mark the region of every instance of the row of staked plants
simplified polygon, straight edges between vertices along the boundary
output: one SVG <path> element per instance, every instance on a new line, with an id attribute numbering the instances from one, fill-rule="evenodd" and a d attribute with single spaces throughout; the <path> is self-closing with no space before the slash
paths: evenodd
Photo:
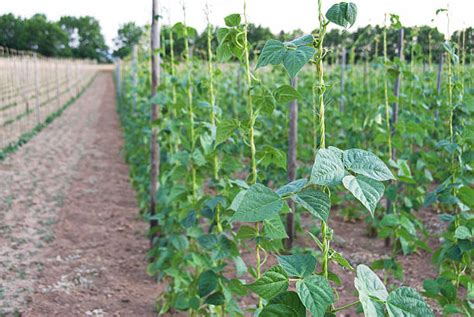
<path id="1" fill-rule="evenodd" d="M 143 218 L 158 223 L 149 233 L 152 240 L 147 271 L 167 288 L 157 300 L 157 312 L 164 315 L 182 311 L 192 316 L 305 316 L 333 316 L 355 310 L 367 316 L 435 316 L 421 295 L 434 299 L 445 314 L 473 315 L 472 259 L 474 224 L 472 214 L 474 191 L 472 187 L 473 150 L 472 103 L 472 71 L 463 61 L 462 45 L 445 42 L 446 57 L 441 86 L 437 82 L 437 69 L 424 67 L 414 39 L 405 40 L 414 57 L 408 65 L 401 58 L 387 59 L 386 30 L 403 29 L 399 16 L 389 14 L 381 40 L 385 49 L 372 62 L 351 60 L 343 67 L 326 65 L 325 60 L 336 54 L 324 46 L 325 35 L 330 24 L 349 29 L 357 19 L 356 4 L 344 2 L 334 4 L 325 13 L 319 0 L 317 16 L 319 23 L 314 34 L 304 34 L 290 41 L 268 40 L 255 60 L 250 60 L 253 45 L 249 42 L 246 4 L 243 0 L 243 12 L 229 15 L 224 20 L 226 27 L 216 28 L 210 23 L 210 8 L 205 9 L 208 24 L 206 62 L 194 55 L 191 47 L 197 31 L 186 24 L 186 9 L 183 5 L 183 22 L 161 28 L 161 82 L 156 93 L 150 98 L 150 51 L 144 38 L 135 62 L 126 64 L 118 108 L 126 137 L 125 154 Z M 441 212 L 439 218 L 447 223 L 441 244 L 434 253 L 433 261 L 439 268 L 439 278 L 425 281 L 422 295 L 412 287 L 386 285 L 373 270 L 380 269 L 402 281 L 403 269 L 396 258 L 415 252 L 433 251 L 427 243 L 428 232 L 415 211 L 426 209 Z M 392 249 L 390 257 L 353 267 L 351 259 L 331 246 L 336 233 L 330 226 L 330 218 L 339 212 L 346 220 L 365 219 L 368 234 L 385 239 Z M 150 141 L 153 128 L 159 131 L 160 160 L 156 213 L 149 213 Z M 354 285 L 359 298 L 351 303 L 340 297 L 336 289 L 342 279 L 334 271 L 335 265 L 355 274 Z M 294 218 L 297 234 L 312 240 L 312 248 L 283 247 L 292 232 L 290 220 Z M 299 102 L 296 139 L 289 136 L 288 126 L 291 122 L 288 104 Z M 298 167 L 289 178 L 291 161 L 286 154 L 293 145 L 298 154 Z M 160 104 L 160 119 L 150 122 L 151 104 Z M 184 52 L 175 57 L 174 44 L 184 42 Z M 302 219 L 311 219 L 311 226 L 304 226 Z M 399 89 L 392 92 L 392 85 L 398 81 Z"/>

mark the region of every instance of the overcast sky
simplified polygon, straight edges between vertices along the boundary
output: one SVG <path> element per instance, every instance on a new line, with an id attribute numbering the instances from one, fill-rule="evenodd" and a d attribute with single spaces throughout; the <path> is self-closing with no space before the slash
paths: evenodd
<path id="1" fill-rule="evenodd" d="M 142 25 L 148 23 L 151 18 L 151 0 L 0 0 L 0 14 L 11 13 L 25 17 L 29 17 L 35 13 L 45 13 L 49 19 L 55 20 L 64 15 L 91 15 L 99 20 L 108 45 L 112 47 L 119 25 L 130 20 Z M 436 26 L 445 34 L 447 21 L 445 15 L 435 17 L 435 11 L 439 8 L 446 8 L 449 1 L 451 21 L 450 31 L 474 25 L 474 0 L 351 0 L 357 4 L 359 12 L 355 27 L 369 24 L 383 24 L 384 13 L 394 13 L 400 15 L 402 23 L 409 26 L 414 25 L 426 24 Z M 299 28 L 307 32 L 317 27 L 317 0 L 247 0 L 248 4 L 247 8 L 249 21 L 258 24 L 269 27 L 275 32 L 282 30 L 288 31 Z M 208 0 L 211 10 L 211 23 L 221 25 L 225 16 L 232 13 L 241 13 L 243 9 L 243 0 Z M 187 8 L 187 23 L 201 31 L 205 25 L 204 7 L 206 0 L 185 0 Z M 162 13 L 166 23 L 169 19 L 173 23 L 182 20 L 183 15 L 181 6 L 182 0 L 160 0 L 162 7 Z M 324 11 L 339 0 L 323 0 L 324 6 Z"/>

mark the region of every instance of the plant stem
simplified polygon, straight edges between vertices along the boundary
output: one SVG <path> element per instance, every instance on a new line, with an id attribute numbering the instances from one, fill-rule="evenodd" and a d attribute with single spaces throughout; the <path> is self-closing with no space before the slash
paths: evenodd
<path id="1" fill-rule="evenodd" d="M 325 113 L 324 94 L 326 89 L 324 79 L 323 56 L 323 43 L 326 30 L 326 25 L 324 16 L 322 12 L 322 0 L 318 0 L 319 24 L 319 42 L 317 54 L 318 71 L 319 83 L 319 110 L 320 132 L 320 148 L 324 149 L 326 145 L 325 138 Z M 322 221 L 321 224 L 322 237 L 323 241 L 323 248 L 322 271 L 325 278 L 329 277 L 328 276 L 328 257 L 330 248 L 329 229 L 326 222 Z"/>
<path id="2" fill-rule="evenodd" d="M 258 280 L 261 276 L 261 263 L 260 250 L 260 246 L 258 242 L 257 241 L 255 249 L 256 255 L 256 268 L 257 278 Z M 261 297 L 259 295 L 258 300 L 258 308 L 262 308 L 263 306 L 263 302 Z M 260 227 L 258 222 L 256 223 L 255 224 L 255 228 L 257 232 L 258 235 L 260 231 Z"/>
<path id="3" fill-rule="evenodd" d="M 334 313 L 339 311 L 344 310 L 348 308 L 358 304 L 360 301 L 358 300 L 353 302 L 342 306 L 334 309 L 332 312 Z"/>
<path id="4" fill-rule="evenodd" d="M 190 124 L 191 152 L 191 156 L 194 151 L 195 147 L 195 139 L 194 116 L 193 106 L 192 83 L 191 84 L 192 78 L 191 74 L 192 68 L 190 59 L 189 44 L 189 36 L 186 23 L 186 8 L 183 2 L 183 11 L 184 39 L 184 43 L 185 49 L 184 56 L 186 64 L 187 88 L 187 97 L 188 109 Z M 191 160 L 191 166 L 192 188 L 192 195 L 195 200 L 196 198 L 197 187 L 196 178 L 196 170 L 193 161 Z"/>
<path id="5" fill-rule="evenodd" d="M 251 153 L 251 172 L 249 180 L 251 184 L 255 184 L 257 180 L 256 150 L 254 139 L 254 126 L 256 118 L 254 112 L 252 99 L 251 92 L 251 88 L 252 84 L 251 77 L 249 55 L 249 48 L 247 34 L 248 36 L 248 24 L 246 12 L 246 0 L 244 0 L 244 42 L 244 56 L 246 73 L 247 87 L 247 103 L 248 113 L 250 121 L 249 126 L 249 141 Z"/>
<path id="6" fill-rule="evenodd" d="M 385 23 L 383 33 L 383 45 L 384 67 L 384 89 L 385 111 L 385 117 L 387 134 L 388 152 L 388 158 L 390 159 L 392 155 L 392 146 L 391 133 L 390 116 L 390 112 L 388 94 L 388 84 L 387 71 L 386 64 L 388 60 L 387 47 L 387 26 L 386 22 L 387 16 L 385 13 Z"/>
<path id="7" fill-rule="evenodd" d="M 319 22 L 319 43 L 317 55 L 318 68 L 319 90 L 319 112 L 320 134 L 320 147 L 325 149 L 325 113 L 324 94 L 326 89 L 324 80 L 323 57 L 323 44 L 324 38 L 326 31 L 325 19 L 322 10 L 322 0 L 318 0 Z"/>
<path id="8" fill-rule="evenodd" d="M 207 30 L 207 48 L 208 58 L 209 92 L 209 104 L 211 109 L 210 116 L 211 125 L 213 129 L 216 129 L 215 99 L 214 84 L 213 54 L 212 49 L 212 26 L 209 19 L 209 11 L 208 2 L 206 2 L 206 8 Z M 218 178 L 219 165 L 217 151 L 214 151 L 212 161 L 213 159 L 213 176 L 216 181 Z"/>

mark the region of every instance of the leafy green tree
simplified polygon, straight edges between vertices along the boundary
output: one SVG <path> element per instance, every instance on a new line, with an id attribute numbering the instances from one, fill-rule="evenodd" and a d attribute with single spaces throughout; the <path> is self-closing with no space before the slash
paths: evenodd
<path id="1" fill-rule="evenodd" d="M 104 36 L 101 32 L 101 28 L 98 20 L 90 16 L 79 17 L 65 16 L 60 18 L 59 23 L 60 27 L 69 34 L 69 45 L 71 49 L 73 58 L 87 58 L 94 59 L 100 62 L 105 62 L 110 60 L 108 52 L 108 48 L 105 42 Z"/>
<path id="2" fill-rule="evenodd" d="M 36 14 L 29 19 L 25 20 L 24 25 L 24 31 L 22 34 L 23 43 L 26 45 L 25 49 L 35 51 L 44 56 L 70 56 L 70 53 L 68 45 L 68 36 L 56 23 L 48 21 L 45 15 L 41 14 Z"/>
<path id="3" fill-rule="evenodd" d="M 122 58 L 130 54 L 132 46 L 139 43 L 141 37 L 143 33 L 143 28 L 137 25 L 133 22 L 129 22 L 120 26 L 118 32 L 118 36 L 114 40 L 114 42 L 117 47 L 117 49 L 113 52 L 113 56 L 116 57 Z"/>

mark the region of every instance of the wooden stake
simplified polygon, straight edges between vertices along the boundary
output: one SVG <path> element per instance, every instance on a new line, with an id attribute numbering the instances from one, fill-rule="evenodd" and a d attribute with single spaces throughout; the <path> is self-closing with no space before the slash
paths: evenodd
<path id="1" fill-rule="evenodd" d="M 159 0 L 152 0 L 152 16 L 151 39 L 151 53 L 152 57 L 151 62 L 151 95 L 153 99 L 156 94 L 160 79 L 160 57 L 159 53 L 160 43 L 160 30 L 158 25 L 159 13 Z M 151 149 L 150 162 L 151 166 L 150 177 L 150 200 L 149 213 L 152 218 L 156 213 L 156 196 L 159 186 L 158 182 L 160 158 L 160 147 L 157 139 L 158 131 L 156 123 L 152 129 L 150 144 Z M 155 104 L 151 104 L 151 120 L 154 124 L 159 119 L 159 105 Z M 153 239 L 156 235 L 156 231 L 158 228 L 158 221 L 154 219 L 150 221 L 150 229 L 151 233 L 150 240 L 152 246 L 153 244 Z"/>
<path id="2" fill-rule="evenodd" d="M 288 181 L 290 182 L 296 180 L 297 158 L 297 139 L 298 117 L 298 104 L 296 99 L 295 99 L 289 103 L 289 120 L 288 143 L 288 172 Z M 296 209 L 293 200 L 289 199 L 288 202 L 291 212 L 287 216 L 287 232 L 288 238 L 286 241 L 286 247 L 289 251 L 292 247 L 293 243 L 293 238 L 295 237 L 294 222 L 294 214 L 296 213 Z M 291 86 L 296 89 L 297 85 L 297 78 L 295 78 L 290 81 Z"/>

